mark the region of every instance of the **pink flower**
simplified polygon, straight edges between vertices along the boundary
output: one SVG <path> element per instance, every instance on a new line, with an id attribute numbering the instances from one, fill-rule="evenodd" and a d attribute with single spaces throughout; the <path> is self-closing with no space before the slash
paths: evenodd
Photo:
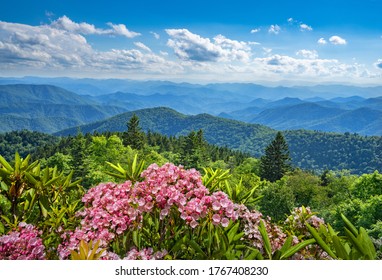
<path id="1" fill-rule="evenodd" d="M 12 231 L 7 235 L 0 236 L 0 259 L 7 260 L 41 260 L 45 259 L 45 248 L 43 244 L 40 236 L 41 232 L 40 232 L 32 225 L 20 222 L 17 229 Z"/>

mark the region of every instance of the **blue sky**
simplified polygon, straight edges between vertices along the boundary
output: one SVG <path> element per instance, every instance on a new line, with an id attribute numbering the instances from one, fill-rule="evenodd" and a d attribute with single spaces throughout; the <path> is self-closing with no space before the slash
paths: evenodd
<path id="1" fill-rule="evenodd" d="M 199 82 L 245 82 L 281 84 L 286 83 L 329 83 L 382 84 L 382 22 L 380 14 L 382 10 L 382 1 L 376 0 L 346 1 L 277 1 L 248 1 L 242 0 L 224 1 L 168 1 L 83 1 L 73 0 L 1 1 L 0 20 L 0 76 L 21 76 L 28 75 L 109 78 L 153 79 Z"/>

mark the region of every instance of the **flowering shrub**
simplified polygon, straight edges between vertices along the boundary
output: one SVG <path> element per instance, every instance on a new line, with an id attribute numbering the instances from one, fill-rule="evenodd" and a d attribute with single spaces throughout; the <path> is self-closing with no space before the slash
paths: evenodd
<path id="1" fill-rule="evenodd" d="M 305 207 L 301 206 L 303 207 L 296 208 L 292 211 L 290 216 L 286 219 L 285 224 L 293 233 L 298 235 L 305 236 L 309 236 L 310 234 L 305 225 L 305 223 L 307 223 L 317 229 L 321 226 L 319 225 L 324 225 L 324 220 L 314 215 L 309 207 Z"/>
<path id="2" fill-rule="evenodd" d="M 312 237 L 310 233 L 305 224 L 306 222 L 315 229 L 319 229 L 321 225 L 325 226 L 324 219 L 320 218 L 313 213 L 309 207 L 303 207 L 296 208 L 292 211 L 290 216 L 285 220 L 284 224 L 284 228 L 291 234 L 298 236 L 297 243 L 304 239 Z M 293 259 L 326 259 L 330 258 L 326 252 L 321 249 L 318 245 L 314 244 L 306 247 L 300 252 L 296 253 L 293 257 Z"/>
<path id="3" fill-rule="evenodd" d="M 198 226 L 200 220 L 205 218 L 214 225 L 228 226 L 230 222 L 237 220 L 238 216 L 235 210 L 237 207 L 224 192 L 219 191 L 209 195 L 209 191 L 202 183 L 200 173 L 194 169 L 188 170 L 168 163 L 160 167 L 153 163 L 140 175 L 145 179 L 141 182 L 136 182 L 134 186 L 129 180 L 122 184 L 106 183 L 90 189 L 84 196 L 82 200 L 85 206 L 84 210 L 77 213 L 77 216 L 82 218 L 80 227 L 62 234 L 63 242 L 58 246 L 59 257 L 63 259 L 67 258 L 72 250 L 77 250 L 80 240 L 89 241 L 100 241 L 100 248 L 106 248 L 119 236 L 129 231 L 142 228 L 148 222 L 144 220 L 144 214 L 154 214 L 159 213 L 159 220 L 163 220 L 171 214 L 179 216 L 191 228 Z"/>
<path id="4" fill-rule="evenodd" d="M 240 212 L 240 217 L 243 221 L 244 225 L 244 235 L 243 239 L 249 242 L 252 246 L 256 248 L 264 255 L 264 246 L 262 237 L 259 230 L 260 222 L 261 220 L 265 225 L 266 231 L 271 243 L 272 253 L 273 253 L 277 250 L 281 249 L 287 237 L 287 235 L 276 225 L 271 223 L 271 220 L 268 216 L 265 220 L 263 217 L 263 214 L 255 210 L 250 211 L 243 205 L 241 205 Z"/>
<path id="5" fill-rule="evenodd" d="M 0 236 L 0 259 L 7 260 L 41 260 L 45 259 L 45 248 L 40 237 L 41 232 L 40 232 L 32 225 L 21 222 L 18 226 L 18 229 L 11 232 L 7 235 Z"/>

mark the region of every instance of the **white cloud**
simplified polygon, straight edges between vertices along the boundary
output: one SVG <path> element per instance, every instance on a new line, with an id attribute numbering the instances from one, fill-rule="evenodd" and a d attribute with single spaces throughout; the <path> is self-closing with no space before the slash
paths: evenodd
<path id="1" fill-rule="evenodd" d="M 152 52 L 152 50 L 144 44 L 141 42 L 134 42 L 134 45 L 142 49 L 143 50 L 147 51 L 148 52 Z"/>
<path id="2" fill-rule="evenodd" d="M 251 34 L 257 33 L 262 29 L 258 28 L 253 29 L 251 30 Z"/>
<path id="3" fill-rule="evenodd" d="M 374 64 L 375 67 L 379 69 L 382 69 L 382 59 L 378 59 Z"/>
<path id="4" fill-rule="evenodd" d="M 257 58 L 253 61 L 257 66 L 257 68 L 262 70 L 262 72 L 270 74 L 272 73 L 279 76 L 281 75 L 284 78 L 295 78 L 299 79 L 306 78 L 316 81 L 320 80 L 347 79 L 353 79 L 356 77 L 361 77 L 367 73 L 364 66 L 356 64 L 351 65 L 342 63 L 335 59 L 308 59 L 304 58 L 300 59 L 276 54 L 271 56 L 263 58 Z"/>
<path id="5" fill-rule="evenodd" d="M 306 24 L 302 23 L 301 25 L 300 23 L 300 30 L 303 31 L 312 31 L 313 30 L 312 27 Z"/>
<path id="6" fill-rule="evenodd" d="M 276 23 L 276 25 L 271 25 L 268 30 L 269 33 L 276 34 L 276 35 L 279 34 L 280 30 L 281 31 L 280 25 L 279 27 Z"/>
<path id="7" fill-rule="evenodd" d="M 253 41 L 249 41 L 248 44 L 249 45 L 261 45 L 261 43 Z"/>
<path id="8" fill-rule="evenodd" d="M 173 49 L 177 57 L 186 61 L 208 62 L 225 61 L 248 61 L 251 55 L 251 50 L 247 43 L 229 39 L 222 35 L 218 35 L 213 38 L 213 42 L 208 38 L 204 38 L 199 35 L 192 33 L 186 29 L 166 29 L 167 34 L 171 37 L 168 41 L 167 45 Z"/>
<path id="9" fill-rule="evenodd" d="M 309 59 L 314 59 L 318 58 L 318 54 L 316 50 L 309 50 L 303 49 L 298 51 L 297 50 L 296 55 Z"/>
<path id="10" fill-rule="evenodd" d="M 105 29 L 97 28 L 92 24 L 87 23 L 83 22 L 81 23 L 77 23 L 72 20 L 65 15 L 52 22 L 50 26 L 56 29 L 63 30 L 74 33 L 85 35 L 95 34 L 98 35 L 105 35 L 124 36 L 128 38 L 133 38 L 142 34 L 128 30 L 124 24 L 116 24 L 108 23 L 106 24 L 112 28 L 110 29 Z"/>
<path id="11" fill-rule="evenodd" d="M 337 45 L 346 45 L 347 43 L 348 42 L 344 39 L 340 37 L 335 35 L 335 36 L 330 37 L 329 40 L 332 44 Z"/>
<path id="12" fill-rule="evenodd" d="M 90 34 L 110 34 L 116 32 L 114 28 L 106 29 L 99 29 L 90 24 L 84 23 L 75 23 L 69 20 L 63 20 L 57 24 L 33 26 L 22 24 L 0 22 L 0 75 L 9 75 L 13 73 L 20 75 L 35 75 L 39 74 L 56 75 L 80 75 L 111 77 L 137 77 L 169 79 L 173 77 L 180 79 L 189 79 L 229 81 L 248 81 L 263 80 L 276 81 L 285 79 L 304 80 L 316 82 L 325 81 L 348 81 L 353 82 L 362 79 L 369 81 L 373 78 L 380 83 L 382 72 L 375 69 L 382 69 L 382 59 L 378 59 L 374 64 L 375 68 L 369 65 L 373 72 L 364 66 L 356 63 L 346 64 L 334 59 L 323 59 L 318 57 L 317 51 L 303 49 L 296 51 L 296 58 L 276 53 L 277 49 L 273 50 L 262 45 L 258 49 L 257 58 L 250 48 L 259 43 L 234 40 L 219 34 L 212 38 L 206 38 L 192 33 L 186 29 L 170 29 L 166 30 L 169 37 L 167 44 L 172 49 L 176 57 L 168 54 L 166 50 L 155 52 L 142 42 L 136 41 L 132 49 L 110 49 L 106 51 L 98 50 L 88 42 L 86 36 Z M 124 29 L 120 29 L 120 33 L 124 33 Z"/>
<path id="13" fill-rule="evenodd" d="M 150 32 L 154 37 L 156 39 L 160 39 L 160 35 L 158 33 L 151 31 Z"/>
<path id="14" fill-rule="evenodd" d="M 317 42 L 318 44 L 325 45 L 327 44 L 327 42 L 324 38 L 320 38 Z"/>
<path id="15" fill-rule="evenodd" d="M 112 28 L 111 30 L 106 30 L 102 31 L 106 34 L 113 35 L 119 35 L 124 36 L 128 38 L 133 38 L 137 36 L 139 36 L 142 34 L 128 30 L 124 24 L 114 24 L 109 22 L 109 23 L 106 24 Z"/>
<path id="16" fill-rule="evenodd" d="M 135 45 L 146 52 L 139 50 L 113 49 L 109 51 L 97 51 L 89 44 L 84 36 L 74 31 L 90 34 L 94 31 L 93 27 L 86 25 L 78 25 L 69 23 L 64 29 L 60 28 L 56 25 L 46 25 L 34 26 L 4 22 L 0 22 L 0 62 L 2 66 L 1 73 L 6 69 L 16 69 L 33 73 L 37 71 L 49 73 L 59 73 L 60 71 L 69 72 L 74 71 L 98 73 L 110 72 L 117 73 L 124 73 L 127 71 L 146 73 L 172 73 L 182 71 L 182 67 L 177 63 L 165 59 L 160 55 L 152 53 L 149 48 L 139 41 Z M 125 29 L 121 29 L 122 34 Z"/>
<path id="17" fill-rule="evenodd" d="M 295 20 L 291 17 L 292 18 L 288 18 L 287 22 L 288 20 L 288 23 L 293 23 L 294 21 Z"/>

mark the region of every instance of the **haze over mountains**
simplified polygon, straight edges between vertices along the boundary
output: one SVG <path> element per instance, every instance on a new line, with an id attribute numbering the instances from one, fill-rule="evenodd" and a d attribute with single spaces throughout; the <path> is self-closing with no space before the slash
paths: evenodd
<path id="1" fill-rule="evenodd" d="M 168 107 L 186 115 L 194 115 L 204 113 L 245 122 L 265 125 L 278 130 L 297 129 L 306 129 L 333 132 L 347 132 L 365 135 L 382 135 L 382 87 L 363 87 L 331 85 L 288 87 L 268 87 L 252 84 L 213 84 L 203 85 L 157 81 L 107 80 L 59 78 L 45 78 L 28 77 L 24 78 L 0 78 L 0 84 L 7 84 L 0 87 L 0 131 L 7 131 L 24 128 L 52 133 L 70 127 L 102 120 L 120 113 L 146 108 Z"/>

